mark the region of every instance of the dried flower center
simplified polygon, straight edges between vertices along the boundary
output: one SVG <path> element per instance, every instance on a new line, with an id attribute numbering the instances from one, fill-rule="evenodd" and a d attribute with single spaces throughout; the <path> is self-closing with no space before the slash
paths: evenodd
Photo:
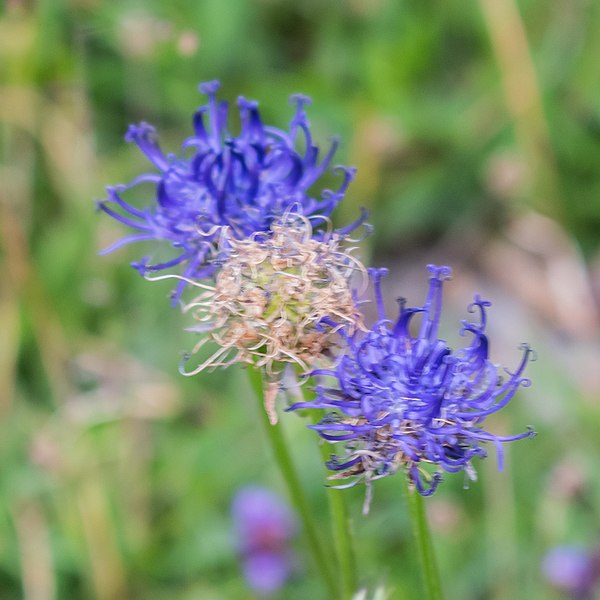
<path id="1" fill-rule="evenodd" d="M 339 236 L 331 233 L 322 240 L 313 239 L 310 222 L 302 216 L 286 217 L 272 226 L 270 233 L 244 240 L 226 239 L 223 248 L 227 257 L 216 278 L 215 286 L 204 292 L 188 305 L 197 320 L 207 324 L 210 338 L 220 346 L 220 350 L 195 370 L 239 362 L 248 362 L 271 369 L 275 362 L 295 362 L 306 370 L 332 343 L 332 334 L 343 325 L 353 330 L 361 321 L 355 305 L 350 282 L 355 272 L 365 273 L 363 265 L 341 246 Z M 201 341 L 196 350 L 205 342 Z"/>

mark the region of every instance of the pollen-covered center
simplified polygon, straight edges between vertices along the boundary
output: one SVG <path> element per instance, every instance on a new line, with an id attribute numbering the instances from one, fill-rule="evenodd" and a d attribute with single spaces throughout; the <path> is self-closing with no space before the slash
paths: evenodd
<path id="1" fill-rule="evenodd" d="M 228 365 L 232 362 L 250 362 L 270 368 L 276 362 L 296 362 L 305 369 L 332 344 L 332 334 L 342 325 L 352 328 L 359 323 L 359 314 L 356 308 L 350 282 L 355 271 L 364 272 L 364 267 L 346 250 L 340 247 L 340 238 L 333 233 L 321 240 L 313 239 L 310 221 L 294 214 L 273 225 L 269 233 L 244 240 L 230 239 L 226 241 L 226 258 L 217 275 L 214 289 L 204 292 L 189 305 L 198 320 L 207 323 L 210 338 L 222 348 L 199 367 Z"/>

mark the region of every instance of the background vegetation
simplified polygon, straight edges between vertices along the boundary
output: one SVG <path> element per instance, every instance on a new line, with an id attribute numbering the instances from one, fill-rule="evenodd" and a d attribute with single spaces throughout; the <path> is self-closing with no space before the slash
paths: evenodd
<path id="1" fill-rule="evenodd" d="M 256 410 L 241 368 L 185 379 L 176 372 L 182 351 L 194 345 L 182 316 L 168 306 L 169 283 L 145 283 L 127 264 L 142 253 L 134 247 L 100 258 L 96 253 L 123 234 L 123 228 L 93 210 L 106 184 L 127 181 L 148 167 L 140 153 L 121 139 L 129 123 L 145 120 L 159 127 L 163 147 L 175 153 L 190 130 L 199 82 L 219 78 L 230 101 L 240 94 L 259 100 L 265 121 L 284 128 L 293 113 L 286 98 L 297 90 L 314 97 L 310 113 L 314 133 L 323 146 L 334 133 L 344 141 L 337 160 L 359 166 L 358 176 L 336 218 L 345 224 L 367 205 L 375 228 L 364 259 L 392 268 L 386 287 L 390 309 L 399 294 L 418 304 L 426 285 L 426 263 L 452 264 L 456 276 L 448 288 L 445 336 L 457 344 L 458 321 L 475 291 L 492 299 L 492 357 L 508 366 L 516 365 L 518 343 L 530 340 L 540 357 L 529 369 L 533 382 L 493 424 L 494 431 L 518 432 L 533 423 L 541 435 L 510 447 L 505 473 L 497 474 L 493 457 L 477 466 L 480 480 L 465 491 L 461 477 L 450 477 L 428 504 L 448 599 L 560 599 L 543 579 L 539 567 L 547 549 L 565 542 L 592 549 L 600 544 L 598 291 L 600 287 L 600 3 L 584 0 L 498 0 L 196 1 L 4 0 L 0 21 L 0 114 L 2 145 L 0 180 L 0 597 L 11 599 L 250 599 L 241 577 L 231 533 L 229 507 L 236 488 L 250 482 L 282 489 L 263 439 Z M 397 598 L 419 597 L 401 481 L 392 477 L 377 484 L 371 515 L 361 517 L 362 489 L 348 491 L 358 546 L 361 580 L 372 589 L 384 582 Z M 327 532 L 323 474 L 313 437 L 297 416 L 284 418 L 316 514 Z M 287 599 L 324 598 L 299 537 L 297 574 L 280 596 Z"/>

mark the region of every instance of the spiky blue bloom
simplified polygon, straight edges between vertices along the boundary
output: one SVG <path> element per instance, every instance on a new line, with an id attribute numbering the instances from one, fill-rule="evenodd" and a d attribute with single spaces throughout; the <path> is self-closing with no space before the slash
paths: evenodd
<path id="1" fill-rule="evenodd" d="M 153 172 L 140 175 L 128 184 L 107 187 L 108 199 L 98 204 L 100 209 L 136 231 L 106 249 L 105 253 L 132 242 L 152 240 L 167 241 L 175 251 L 174 256 L 165 262 L 152 263 L 148 256 L 133 264 L 143 275 L 181 265 L 183 277 L 199 279 L 211 276 L 217 268 L 213 254 L 224 225 L 236 239 L 245 239 L 258 232 L 267 232 L 272 223 L 290 209 L 305 217 L 329 217 L 343 197 L 355 171 L 351 168 L 338 166 L 333 169 L 342 173 L 342 181 L 336 190 L 323 189 L 319 199 L 313 195 L 313 187 L 330 166 L 339 142 L 335 139 L 327 153 L 319 163 L 319 148 L 314 144 L 305 110 L 311 99 L 296 94 L 290 98 L 297 108 L 287 131 L 263 124 L 256 102 L 239 97 L 237 102 L 241 125 L 238 135 L 231 134 L 228 125 L 228 103 L 217 99 L 218 80 L 200 84 L 200 91 L 208 96 L 208 103 L 197 110 L 193 118 L 194 134 L 183 142 L 184 156 L 165 155 L 159 146 L 156 130 L 146 122 L 130 126 L 125 140 L 136 143 L 154 167 Z M 143 184 L 152 184 L 154 192 L 148 205 L 141 209 L 123 199 L 123 192 Z M 180 295 L 185 283 L 181 281 L 175 297 Z M 314 221 L 317 236 L 322 222 Z M 352 231 L 363 219 L 347 228 Z"/>
<path id="2" fill-rule="evenodd" d="M 523 345 L 523 356 L 515 371 L 501 375 L 501 369 L 489 360 L 489 344 L 485 329 L 489 303 L 476 296 L 468 310 L 478 313 L 478 322 L 463 321 L 460 334 L 471 336 L 470 344 L 453 352 L 444 340 L 437 338 L 441 314 L 443 281 L 450 276 L 450 268 L 429 265 L 430 276 L 428 293 L 423 307 L 408 308 L 401 299 L 399 318 L 393 323 L 385 317 L 380 281 L 387 271 L 371 269 L 379 316 L 373 328 L 365 334 L 358 332 L 347 339 L 347 349 L 334 368 L 315 371 L 314 375 L 333 377 L 333 386 L 317 385 L 315 401 L 294 404 L 290 409 L 311 408 L 325 409 L 330 412 L 320 423 L 310 426 L 326 441 L 344 445 L 344 453 L 333 456 L 327 467 L 335 472 L 333 479 L 350 479 L 350 486 L 362 480 L 368 483 L 403 468 L 421 495 L 432 495 L 441 479 L 442 472 L 464 472 L 471 478 L 476 477 L 471 462 L 473 457 L 486 457 L 485 442 L 496 445 L 500 470 L 502 466 L 503 443 L 535 435 L 532 431 L 510 436 L 494 435 L 483 428 L 484 419 L 507 405 L 519 387 L 530 385 L 523 372 L 533 350 Z M 411 332 L 411 322 L 418 314 L 422 320 L 416 335 Z"/>

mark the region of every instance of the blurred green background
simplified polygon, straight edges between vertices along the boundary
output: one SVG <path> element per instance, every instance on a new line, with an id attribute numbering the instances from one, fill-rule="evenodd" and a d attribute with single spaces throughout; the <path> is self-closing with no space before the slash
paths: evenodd
<path id="1" fill-rule="evenodd" d="M 96 253 L 126 231 L 93 208 L 105 185 L 128 181 L 149 167 L 140 152 L 122 139 L 128 123 L 144 120 L 157 125 L 164 149 L 175 152 L 191 130 L 191 115 L 202 101 L 196 84 L 217 77 L 224 84 L 220 95 L 233 101 L 239 94 L 259 100 L 265 122 L 285 128 L 293 113 L 287 96 L 300 91 L 314 98 L 309 111 L 314 135 L 323 147 L 337 133 L 343 141 L 336 160 L 360 169 L 335 222 L 346 223 L 368 206 L 376 233 L 365 242 L 364 260 L 392 269 L 385 288 L 390 308 L 399 294 L 419 305 L 426 285 L 426 263 L 452 264 L 456 277 L 448 286 L 444 333 L 453 344 L 470 298 L 477 291 L 495 301 L 491 314 L 492 358 L 512 368 L 517 362 L 519 342 L 531 341 L 540 356 L 528 371 L 535 383 L 489 424 L 493 432 L 517 433 L 532 423 L 541 435 L 510 446 L 505 473 L 497 474 L 494 456 L 477 466 L 480 479 L 464 491 L 462 476 L 449 477 L 428 505 L 448 599 L 561 599 L 541 577 L 540 563 L 547 549 L 566 542 L 591 549 L 600 546 L 600 394 L 598 293 L 600 289 L 600 3 L 590 0 L 498 0 L 196 1 L 4 0 L 0 20 L 0 111 L 2 160 L 0 167 L 0 599 L 249 599 L 232 540 L 229 510 L 234 491 L 246 482 L 263 484 L 285 493 L 260 431 L 259 416 L 241 368 L 184 379 L 177 372 L 181 352 L 194 345 L 183 316 L 168 306 L 169 282 L 147 283 L 127 265 L 143 252 L 134 246 L 101 258 Z M 361 517 L 362 488 L 347 492 L 358 545 L 360 580 L 371 589 L 384 583 L 395 598 L 419 598 L 420 590 L 400 479 L 391 477 L 377 483 L 370 516 Z M 322 469 L 314 438 L 296 415 L 282 418 L 323 532 L 328 531 Z M 297 539 L 298 571 L 279 597 L 325 599 L 301 536 Z"/>

